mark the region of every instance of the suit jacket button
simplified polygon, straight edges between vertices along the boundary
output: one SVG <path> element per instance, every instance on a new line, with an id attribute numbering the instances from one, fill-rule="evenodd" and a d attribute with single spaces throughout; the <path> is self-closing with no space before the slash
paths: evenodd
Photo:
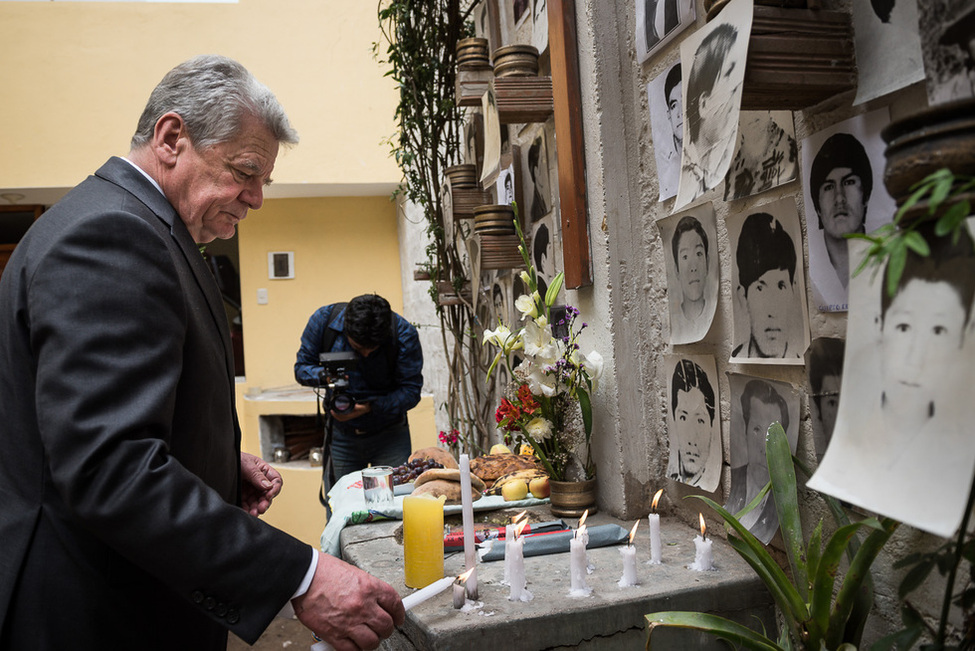
<path id="1" fill-rule="evenodd" d="M 215 608 L 216 604 L 216 600 L 212 597 L 207 597 L 204 602 L 204 606 L 206 610 L 211 611 Z"/>
<path id="2" fill-rule="evenodd" d="M 220 603 L 216 605 L 215 613 L 217 616 L 222 618 L 227 614 L 228 608 L 226 604 Z"/>
<path id="3" fill-rule="evenodd" d="M 228 610 L 226 620 L 232 625 L 238 623 L 240 618 L 239 613 L 236 609 L 232 608 Z"/>
<path id="4" fill-rule="evenodd" d="M 202 603 L 204 599 L 204 596 L 202 592 L 198 590 L 191 592 L 191 599 L 193 603 L 198 604 Z"/>

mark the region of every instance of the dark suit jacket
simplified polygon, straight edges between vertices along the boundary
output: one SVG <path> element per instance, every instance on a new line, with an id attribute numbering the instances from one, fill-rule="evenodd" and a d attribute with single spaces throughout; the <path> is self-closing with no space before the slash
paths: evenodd
<path id="1" fill-rule="evenodd" d="M 220 294 L 196 244 L 170 204 L 133 166 L 114 157 L 39 219 L 17 247 L 0 280 L 0 548 L 0 649 L 225 649 L 227 628 L 252 643 L 295 591 L 311 560 L 311 548 L 238 509 L 240 432 L 235 413 L 231 343 Z"/>

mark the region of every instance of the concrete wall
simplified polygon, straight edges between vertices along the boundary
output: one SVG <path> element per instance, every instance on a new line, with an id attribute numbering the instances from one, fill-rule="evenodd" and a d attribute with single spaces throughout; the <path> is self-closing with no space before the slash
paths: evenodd
<path id="1" fill-rule="evenodd" d="M 730 410 L 727 371 L 741 371 L 789 382 L 802 389 L 799 457 L 815 462 L 805 367 L 742 367 L 728 363 L 732 346 L 732 296 L 728 234 L 723 222 L 727 216 L 782 197 L 795 197 L 800 216 L 804 210 L 799 180 L 747 200 L 722 202 L 718 189 L 709 193 L 717 211 L 719 255 L 722 273 L 718 311 L 709 335 L 699 344 L 670 347 L 665 265 L 659 232 L 653 221 L 671 212 L 674 201 L 657 202 L 656 170 L 645 89 L 647 83 L 679 59 L 679 43 L 695 29 L 691 28 L 642 66 L 636 57 L 634 3 L 608 3 L 597 0 L 576 2 L 583 106 L 590 230 L 595 282 L 592 288 L 571 293 L 569 301 L 579 306 L 592 327 L 591 339 L 607 358 L 609 375 L 595 399 L 597 457 L 600 506 L 622 518 L 635 518 L 648 513 L 650 495 L 665 487 L 668 516 L 696 522 L 699 505 L 680 499 L 694 491 L 665 478 L 668 449 L 663 355 L 672 352 L 713 355 L 717 359 L 720 384 L 724 461 L 722 486 L 711 497 L 723 503 L 730 480 L 728 435 Z M 866 633 L 867 642 L 901 626 L 895 593 L 904 571 L 893 571 L 891 564 L 911 551 L 934 548 L 941 541 L 903 526 L 874 566 L 878 602 Z M 854 108 L 852 91 L 794 115 L 797 140 L 854 115 L 889 105 L 892 119 L 926 106 L 924 88 L 916 86 Z M 807 301 L 812 336 L 845 336 L 846 315 L 818 313 L 809 293 Z M 800 497 L 807 533 L 825 516 L 828 530 L 833 522 L 813 492 L 803 490 Z M 936 617 L 943 588 L 935 579 L 911 601 Z M 826 7 L 850 10 L 849 2 L 832 2 Z M 698 1 L 698 27 L 704 24 L 702 3 Z M 782 549 L 778 536 L 772 546 Z M 716 521 L 709 528 L 720 531 Z"/>

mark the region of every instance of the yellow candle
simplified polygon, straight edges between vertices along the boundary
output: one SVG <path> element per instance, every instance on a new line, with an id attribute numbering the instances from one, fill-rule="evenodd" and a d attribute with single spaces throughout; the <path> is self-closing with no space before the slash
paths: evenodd
<path id="1" fill-rule="evenodd" d="M 405 569 L 405 583 L 407 587 L 422 588 L 444 576 L 443 523 L 443 505 L 446 497 L 423 496 L 404 496 L 403 503 L 404 557 Z"/>

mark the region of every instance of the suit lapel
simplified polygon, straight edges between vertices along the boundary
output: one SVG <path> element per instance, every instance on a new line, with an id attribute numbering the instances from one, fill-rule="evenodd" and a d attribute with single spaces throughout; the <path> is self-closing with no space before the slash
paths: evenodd
<path id="1" fill-rule="evenodd" d="M 134 196 L 162 221 L 168 225 L 171 235 L 176 243 L 204 296 L 215 327 L 219 334 L 224 351 L 225 362 L 229 379 L 234 382 L 233 354 L 229 328 L 221 294 L 214 278 L 191 235 L 171 204 L 142 174 L 129 163 L 117 157 L 113 157 L 97 171 L 96 175 L 123 188 Z"/>

